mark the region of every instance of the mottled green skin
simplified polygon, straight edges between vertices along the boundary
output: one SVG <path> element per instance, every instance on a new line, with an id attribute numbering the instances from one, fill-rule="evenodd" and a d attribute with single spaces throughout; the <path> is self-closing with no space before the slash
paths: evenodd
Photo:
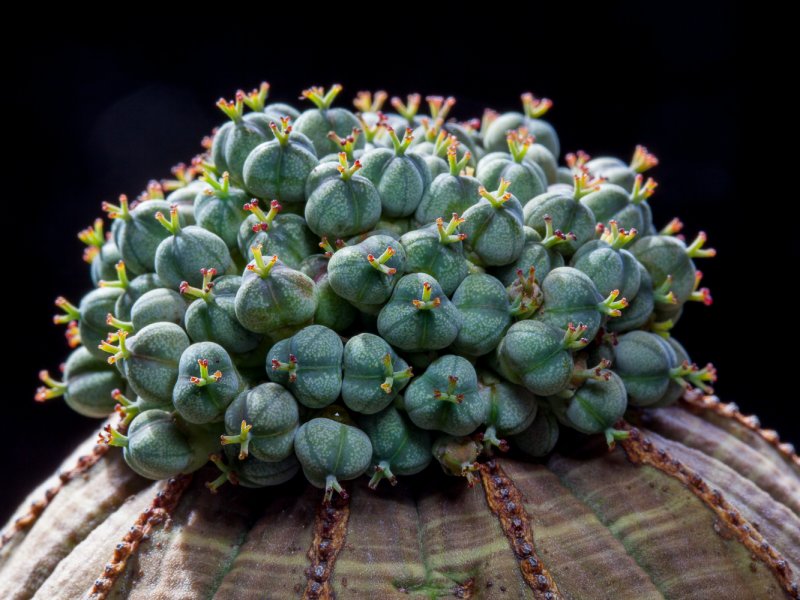
<path id="1" fill-rule="evenodd" d="M 236 248 L 239 229 L 242 222 L 249 215 L 243 208 L 244 204 L 250 201 L 250 197 L 244 190 L 231 187 L 226 194 L 208 185 L 197 194 L 194 203 L 194 213 L 197 225 L 219 236 L 225 243 L 228 248 Z"/>
<path id="2" fill-rule="evenodd" d="M 249 113 L 238 122 L 230 121 L 221 126 L 214 137 L 211 150 L 212 161 L 220 174 L 227 171 L 230 175 L 233 184 L 240 187 L 244 185 L 243 170 L 248 155 L 259 145 L 270 140 L 274 137 L 269 126 L 270 119 L 263 113 Z"/>
<path id="3" fill-rule="evenodd" d="M 409 216 L 415 213 L 425 192 L 431 183 L 431 174 L 427 164 L 422 157 L 414 153 L 396 154 L 394 150 L 378 148 L 364 153 L 360 160 L 362 165 L 360 175 L 370 180 L 375 186 L 380 196 L 382 207 L 382 216 L 391 218 Z"/>
<path id="4" fill-rule="evenodd" d="M 158 246 L 155 259 L 155 270 L 161 282 L 167 287 L 177 290 L 184 280 L 196 288 L 202 285 L 201 268 L 215 268 L 219 274 L 226 274 L 234 266 L 226 243 L 217 235 L 198 226 L 188 226 L 165 238 Z"/>
<path id="5" fill-rule="evenodd" d="M 404 271 L 406 259 L 405 250 L 397 240 L 385 235 L 375 235 L 356 245 L 346 247 L 334 253 L 329 262 L 328 271 L 330 285 L 338 295 L 353 303 L 381 305 L 388 300 L 396 283 Z M 370 253 L 377 259 L 390 245 L 396 252 L 384 265 L 396 269 L 396 273 L 390 276 L 374 268 L 367 259 Z"/>
<path id="6" fill-rule="evenodd" d="M 353 128 L 361 128 L 360 123 L 353 113 L 343 108 L 331 108 L 323 109 L 313 108 L 305 111 L 297 118 L 294 124 L 294 130 L 308 137 L 315 149 L 318 157 L 341 151 L 341 147 L 336 142 L 329 139 L 328 134 L 332 131 L 342 138 L 351 135 Z M 359 136 L 355 143 L 355 149 L 364 148 L 365 140 L 364 136 Z"/>
<path id="7" fill-rule="evenodd" d="M 614 348 L 614 370 L 623 379 L 632 406 L 650 406 L 656 403 L 667 393 L 671 383 L 670 370 L 677 365 L 677 358 L 673 350 L 658 335 L 643 331 L 632 331 L 618 337 L 618 344 Z"/>
<path id="8" fill-rule="evenodd" d="M 620 228 L 629 229 L 635 228 L 641 235 L 646 235 L 650 222 L 645 218 L 649 217 L 649 209 L 643 209 L 642 205 L 646 205 L 646 201 L 635 205 L 631 200 L 631 195 L 629 191 L 617 185 L 606 183 L 601 186 L 599 190 L 592 192 L 581 198 L 581 204 L 590 208 L 597 221 L 607 225 L 611 219 L 616 220 Z"/>
<path id="9" fill-rule="evenodd" d="M 221 421 L 229 404 L 235 399 L 240 390 L 240 382 L 239 377 L 228 353 L 223 347 L 212 342 L 201 342 L 189 346 L 181 356 L 179 363 L 179 375 L 172 394 L 173 405 L 183 419 L 191 423 L 202 424 Z M 208 371 L 210 375 L 219 370 L 223 375 L 218 381 L 202 386 L 196 385 L 190 381 L 190 377 L 201 377 L 198 359 L 208 360 Z"/>
<path id="10" fill-rule="evenodd" d="M 511 324 L 511 315 L 507 290 L 500 281 L 490 275 L 476 273 L 466 277 L 452 296 L 452 301 L 462 316 L 463 321 L 457 337 L 451 347 L 460 354 L 471 356 L 481 356 L 494 350 Z"/>
<path id="11" fill-rule="evenodd" d="M 534 266 L 536 279 L 541 282 L 551 270 L 565 265 L 564 257 L 554 249 L 548 248 L 541 244 L 542 237 L 535 229 L 525 225 L 525 241 L 521 254 L 512 264 L 491 269 L 491 273 L 501 281 L 506 287 L 518 278 L 517 271 L 522 269 L 524 276 L 528 274 L 530 267 Z"/>
<path id="12" fill-rule="evenodd" d="M 101 360 L 95 357 L 84 347 L 79 347 L 70 354 L 64 366 L 63 381 L 67 387 L 63 397 L 68 406 L 80 414 L 91 418 L 106 418 L 113 410 L 116 402 L 111 396 L 111 392 L 116 389 L 124 389 L 126 383 L 118 370 L 108 364 L 106 360 Z"/>
<path id="13" fill-rule="evenodd" d="M 631 253 L 624 249 L 616 250 L 603 240 L 592 240 L 581 247 L 571 259 L 570 266 L 583 272 L 592 280 L 601 296 L 606 297 L 614 290 L 618 290 L 621 297 L 631 301 L 636 297 L 641 281 L 641 273 L 638 261 Z"/>
<path id="14" fill-rule="evenodd" d="M 432 183 L 439 175 L 445 173 L 450 173 L 449 163 L 440 156 L 429 154 L 420 154 L 428 167 Z M 427 190 L 423 197 L 423 201 L 427 197 L 428 193 Z"/>
<path id="15" fill-rule="evenodd" d="M 560 154 L 560 146 L 558 137 L 554 128 L 549 122 L 538 118 L 530 118 L 518 112 L 509 112 L 500 115 L 490 124 L 485 133 L 483 143 L 486 152 L 502 152 L 507 150 L 507 135 L 509 131 L 518 129 L 522 127 L 527 129 L 529 135 L 534 136 L 536 142 L 546 147 L 556 159 Z"/>
<path id="16" fill-rule="evenodd" d="M 540 406 L 533 421 L 528 428 L 510 438 L 513 446 L 531 457 L 543 457 L 550 453 L 556 445 L 559 435 L 559 423 L 549 406 Z"/>
<path id="17" fill-rule="evenodd" d="M 529 427 L 533 422 L 537 414 L 538 408 L 537 398 L 527 390 L 504 380 L 487 371 L 482 371 L 479 375 L 478 389 L 486 409 L 484 424 L 493 427 L 498 435 L 508 436 L 520 433 Z"/>
<path id="18" fill-rule="evenodd" d="M 297 402 L 291 393 L 278 384 L 269 382 L 257 386 L 240 394 L 229 406 L 225 413 L 225 429 L 228 435 L 239 435 L 243 420 L 253 427 L 250 431 L 249 454 L 257 459 L 268 462 L 282 461 L 292 454 L 295 434 L 299 425 L 299 414 Z"/>
<path id="19" fill-rule="evenodd" d="M 455 137 L 459 144 L 457 149 L 458 151 L 457 157 L 460 161 L 468 150 L 471 155 L 468 165 L 474 168 L 477 164 L 478 160 L 484 155 L 482 144 L 475 132 L 468 129 L 454 120 L 444 122 L 443 130 Z"/>
<path id="20" fill-rule="evenodd" d="M 681 379 L 671 378 L 667 390 L 661 398 L 650 407 L 664 407 L 672 405 L 680 399 L 686 391 Z M 674 366 L 678 366 L 685 362 L 691 365 L 692 361 L 685 348 L 673 337 L 671 336 L 667 338 L 660 338 L 661 343 L 667 347 L 667 352 L 670 356 L 674 356 Z"/>
<path id="21" fill-rule="evenodd" d="M 280 341 L 273 346 L 267 355 L 266 372 L 270 379 L 287 387 L 302 405 L 315 409 L 322 408 L 334 402 L 339 396 L 342 385 L 342 363 L 343 345 L 341 339 L 335 331 L 321 325 L 310 325 L 289 338 Z M 292 382 L 288 372 L 274 369 L 271 362 L 274 358 L 286 364 L 290 362 L 290 354 L 296 356 L 297 362 L 294 371 L 296 379 Z"/>
<path id="22" fill-rule="evenodd" d="M 414 273 L 402 277 L 395 288 L 391 298 L 378 314 L 377 329 L 381 336 L 391 344 L 403 350 L 412 351 L 437 350 L 447 347 L 455 340 L 462 325 L 463 318 L 459 311 L 443 293 L 437 281 L 431 276 L 421 273 Z M 424 282 L 431 284 L 431 300 L 439 298 L 441 303 L 438 307 L 427 309 L 419 309 L 413 304 L 413 300 L 422 298 Z"/>
<path id="23" fill-rule="evenodd" d="M 206 341 L 217 343 L 233 353 L 239 354 L 251 351 L 258 345 L 261 337 L 257 334 L 246 329 L 239 323 L 235 311 L 235 296 L 241 284 L 242 278 L 236 274 L 215 279 L 212 295 L 207 299 L 197 298 L 188 307 L 184 316 L 184 325 L 189 336 L 194 343 Z"/>
<path id="24" fill-rule="evenodd" d="M 112 228 L 113 236 L 123 261 L 131 272 L 142 273 L 153 272 L 155 268 L 156 251 L 162 240 L 166 239 L 171 234 L 156 220 L 155 215 L 160 212 L 168 216 L 170 212 L 170 205 L 164 200 L 149 200 L 140 203 L 130 212 L 130 219 L 116 219 Z M 179 212 L 179 221 L 182 226 L 186 225 L 185 216 Z"/>
<path id="25" fill-rule="evenodd" d="M 627 407 L 627 398 L 625 385 L 617 374 L 609 371 L 609 380 L 598 380 L 590 379 L 586 381 L 577 389 L 572 397 L 568 399 L 553 398 L 549 399 L 551 406 L 560 420 L 566 425 L 583 433 L 590 434 L 602 433 L 607 429 L 612 428 L 617 421 L 622 418 Z"/>
<path id="26" fill-rule="evenodd" d="M 512 196 L 499 207 L 494 206 L 483 197 L 461 215 L 466 220 L 459 228 L 467 236 L 464 242 L 465 247 L 483 266 L 503 266 L 514 262 L 521 255 L 525 240 L 525 236 L 522 207 L 516 197 Z"/>
<path id="27" fill-rule="evenodd" d="M 197 194 L 207 188 L 207 183 L 201 179 L 195 179 L 184 186 L 176 189 L 171 192 L 166 196 L 165 201 L 170 205 L 177 204 L 181 207 L 187 206 L 193 209 Z"/>
<path id="28" fill-rule="evenodd" d="M 121 255 L 116 244 L 113 239 L 105 242 L 100 248 L 98 253 L 92 260 L 90 270 L 90 274 L 93 285 L 97 286 L 101 280 L 116 280 L 116 273 L 115 266 L 120 259 L 121 261 Z"/>
<path id="29" fill-rule="evenodd" d="M 543 295 L 543 306 L 534 318 L 550 325 L 556 329 L 563 331 L 567 329 L 570 323 L 576 326 L 582 324 L 587 326 L 587 331 L 581 336 L 592 341 L 606 321 L 606 315 L 597 308 L 603 299 L 593 282 L 586 274 L 571 267 L 560 267 L 550 272 L 541 283 Z"/>
<path id="30" fill-rule="evenodd" d="M 317 156 L 310 140 L 300 133 L 294 131 L 289 134 L 287 145 L 283 145 L 276 139 L 261 144 L 252 151 L 245 162 L 243 169 L 245 189 L 256 196 L 266 200 L 276 199 L 286 203 L 299 203 L 305 200 L 304 192 L 306 179 L 317 163 Z"/>
<path id="31" fill-rule="evenodd" d="M 128 442 L 123 451 L 123 455 L 128 465 L 137 473 L 143 477 L 156 480 L 167 479 L 180 473 L 188 471 L 194 459 L 194 450 L 183 431 L 179 428 L 171 414 L 163 410 L 153 409 L 141 413 L 134 418 L 128 429 Z"/>
<path id="32" fill-rule="evenodd" d="M 307 185 L 307 202 L 305 208 L 305 218 L 309 228 L 319 236 L 326 236 L 332 240 L 343 238 L 368 231 L 377 223 L 381 216 L 381 197 L 372 182 L 357 173 L 346 179 L 341 176 L 330 176 L 320 177 L 318 185 Z M 331 163 L 320 165 L 320 170 L 327 169 L 334 165 Z"/>
<path id="33" fill-rule="evenodd" d="M 428 431 L 418 428 L 394 407 L 390 406 L 375 414 L 359 416 L 359 425 L 369 437 L 373 448 L 372 465 L 377 467 L 383 463 L 388 465 L 393 475 L 407 476 L 419 473 L 431 463 L 431 437 Z"/>
<path id="34" fill-rule="evenodd" d="M 301 115 L 300 111 L 290 104 L 279 102 L 275 102 L 267 105 L 264 109 L 264 113 L 270 118 L 272 122 L 279 122 L 281 117 L 288 117 L 293 120 L 295 120 Z"/>
<path id="35" fill-rule="evenodd" d="M 155 323 L 145 327 L 126 340 L 130 356 L 116 363 L 135 393 L 146 401 L 157 403 L 168 402 L 172 397 L 172 392 L 178 376 L 178 366 L 181 355 L 190 345 L 189 339 L 181 327 L 172 323 Z"/>
<path id="36" fill-rule="evenodd" d="M 503 375 L 511 381 L 522 385 L 535 394 L 541 396 L 553 395 L 566 388 L 570 381 L 574 366 L 572 356 L 563 346 L 563 332 L 539 321 L 525 320 L 513 324 L 497 348 L 497 359 Z"/>
<path id="37" fill-rule="evenodd" d="M 469 270 L 461 242 L 442 243 L 435 224 L 406 233 L 399 240 L 406 253 L 405 271 L 409 273 L 417 272 L 429 274 L 439 282 L 443 291 L 447 296 L 451 296 L 459 285 L 468 274 Z"/>
<path id="38" fill-rule="evenodd" d="M 355 307 L 336 293 L 331 286 L 327 273 L 315 281 L 318 302 L 314 318 L 316 324 L 323 325 L 337 332 L 344 332 L 354 321 L 358 312 Z"/>
<path id="39" fill-rule="evenodd" d="M 622 316 L 606 320 L 606 329 L 612 332 L 621 333 L 643 327 L 648 321 L 653 313 L 655 305 L 654 300 L 654 294 L 652 280 L 644 266 L 637 262 L 637 268 L 640 274 L 640 284 L 636 295 L 626 308 L 622 310 Z"/>
<path id="40" fill-rule="evenodd" d="M 422 198 L 415 212 L 415 220 L 421 224 L 428 224 L 441 217 L 446 221 L 455 213 L 462 215 L 469 208 L 478 202 L 480 198 L 479 190 L 482 183 L 474 177 L 463 175 L 452 175 L 446 162 L 441 159 L 435 158 L 443 164 L 444 170 L 435 176 Z M 430 172 L 433 159 L 428 162 Z"/>
<path id="41" fill-rule="evenodd" d="M 560 191 L 551 191 L 540 195 L 534 198 L 525 205 L 523 212 L 525 225 L 533 228 L 543 237 L 546 231 L 545 215 L 551 216 L 554 229 L 560 230 L 564 233 L 574 233 L 576 240 L 569 240 L 554 247 L 556 251 L 566 256 L 574 254 L 580 246 L 595 238 L 597 220 L 589 208 L 577 201 L 572 197 Z"/>
<path id="42" fill-rule="evenodd" d="M 478 162 L 475 176 L 488 190 L 496 190 L 503 179 L 511 182 L 507 189 L 524 204 L 533 198 L 547 191 L 547 178 L 544 172 L 538 164 L 531 160 L 522 159 L 518 162 L 506 151 L 500 152 L 493 152 L 486 155 Z"/>
<path id="43" fill-rule="evenodd" d="M 256 347 L 251 350 L 240 353 L 235 353 L 231 352 L 231 357 L 242 379 L 246 385 L 253 386 L 265 380 L 265 373 L 264 366 L 267 354 L 275 341 L 269 336 L 259 336 L 259 341 Z"/>
<path id="44" fill-rule="evenodd" d="M 134 331 L 138 331 L 150 324 L 161 322 L 168 322 L 182 326 L 187 306 L 186 300 L 177 292 L 166 288 L 160 288 L 145 292 L 134 304 L 131 311 L 131 320 L 133 324 Z"/>
<path id="45" fill-rule="evenodd" d="M 531 161 L 538 165 L 544 174 L 547 186 L 558 182 L 558 164 L 556 159 L 550 150 L 542 144 L 538 143 L 534 143 L 529 147 L 525 157 L 526 160 Z"/>
<path id="46" fill-rule="evenodd" d="M 107 338 L 108 333 L 115 332 L 116 328 L 107 324 L 106 320 L 109 313 L 113 314 L 117 299 L 124 293 L 120 288 L 101 287 L 91 291 L 82 298 L 78 308 L 80 313 L 79 324 L 80 339 L 87 349 L 96 359 L 107 360 L 108 354 L 98 348 L 99 343 Z"/>
<path id="47" fill-rule="evenodd" d="M 163 285 L 155 273 L 147 273 L 136 277 L 130 281 L 128 286 L 124 289 L 122 294 L 117 298 L 113 313 L 116 318 L 128 322 L 131 318 L 131 311 L 134 303 L 144 294 L 152 290 L 158 289 L 163 287 Z M 116 279 L 116 272 L 112 278 Z"/>
<path id="48" fill-rule="evenodd" d="M 319 238 L 310 230 L 301 216 L 292 214 L 278 214 L 270 224 L 268 231 L 253 231 L 253 227 L 260 222 L 255 215 L 250 215 L 238 225 L 237 243 L 240 253 L 248 260 L 253 260 L 252 247 L 262 244 L 262 252 L 264 256 L 277 255 L 285 264 L 294 269 L 299 269 L 302 262 L 306 257 L 319 251 Z"/>
<path id="49" fill-rule="evenodd" d="M 398 239 L 403 235 L 415 229 L 416 227 L 416 223 L 412 217 L 400 218 L 384 218 L 382 217 L 376 225 L 375 228 L 376 231 L 384 231 L 391 232 L 392 237 L 396 237 Z"/>
<path id="50" fill-rule="evenodd" d="M 678 304 L 682 304 L 688 300 L 694 288 L 696 268 L 693 262 L 687 253 L 686 245 L 680 240 L 672 236 L 655 235 L 641 238 L 634 241 L 629 250 L 648 271 L 652 278 L 654 287 L 658 288 L 664 283 L 668 275 L 672 275 L 673 280 L 670 288 L 677 298 Z"/>
<path id="51" fill-rule="evenodd" d="M 392 372 L 400 372 L 407 368 L 408 364 L 396 354 L 389 344 L 380 337 L 370 333 L 362 333 L 350 338 L 344 348 L 343 365 L 342 400 L 349 409 L 364 414 L 372 414 L 381 411 L 391 403 L 397 395 L 408 383 L 409 379 L 394 380 L 390 392 L 386 392 L 381 386 L 386 377 L 383 361 L 386 354 L 390 355 L 392 363 Z"/>
<path id="52" fill-rule="evenodd" d="M 259 488 L 280 485 L 292 479 L 300 469 L 300 464 L 293 453 L 280 461 L 268 462 L 257 459 L 253 456 L 249 456 L 242 460 L 238 460 L 238 449 L 233 446 L 225 446 L 225 452 L 229 466 L 237 476 L 237 485 L 247 488 Z"/>
<path id="53" fill-rule="evenodd" d="M 361 476 L 369 468 L 373 451 L 369 437 L 360 429 L 326 418 L 315 418 L 303 424 L 298 430 L 295 437 L 295 453 L 309 482 L 320 488 L 325 488 L 328 477 L 332 476 L 339 480 L 350 480 Z"/>
<path id="54" fill-rule="evenodd" d="M 306 275 L 288 267 L 279 260 L 273 267 L 267 276 L 263 278 L 257 273 L 248 269 L 244 271 L 241 285 L 235 296 L 235 313 L 240 323 L 248 330 L 258 333 L 270 333 L 305 323 L 312 319 L 317 307 L 316 292 L 313 281 Z"/>
<path id="55" fill-rule="evenodd" d="M 466 435 L 474 431 L 484 420 L 486 413 L 486 406 L 478 391 L 478 382 L 475 369 L 465 358 L 455 355 L 445 355 L 433 362 L 423 374 L 414 378 L 406 390 L 404 397 L 405 408 L 409 417 L 414 424 L 423 429 L 441 431 L 454 436 Z M 463 395 L 463 400 L 459 403 L 438 399 L 434 395 L 436 390 L 447 393 L 450 375 L 458 378 L 455 393 Z"/>
<path id="56" fill-rule="evenodd" d="M 587 162 L 586 166 L 592 174 L 598 177 L 602 177 L 608 184 L 614 184 L 630 192 L 634 186 L 637 172 L 627 164 L 617 158 L 609 157 L 598 157 Z"/>

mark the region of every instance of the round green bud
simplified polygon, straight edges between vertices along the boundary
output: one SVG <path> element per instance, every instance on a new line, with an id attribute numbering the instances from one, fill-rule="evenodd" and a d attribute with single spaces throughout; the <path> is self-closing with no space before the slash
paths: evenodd
<path id="1" fill-rule="evenodd" d="M 267 373 L 270 379 L 287 387 L 301 404 L 310 408 L 321 408 L 334 402 L 340 394 L 342 383 L 342 364 L 343 344 L 337 333 L 330 329 L 321 325 L 311 325 L 304 328 L 289 338 L 280 341 L 273 346 L 267 355 Z"/>
<path id="2" fill-rule="evenodd" d="M 452 302 L 462 316 L 463 321 L 457 337 L 453 343 L 453 349 L 462 354 L 470 356 L 481 356 L 494 350 L 511 324 L 511 315 L 507 290 L 500 281 L 490 275 L 476 273 L 466 277 L 452 296 Z"/>
<path id="3" fill-rule="evenodd" d="M 227 408 L 224 419 L 226 434 L 220 439 L 223 445 L 238 444 L 240 460 L 244 460 L 250 454 L 260 460 L 270 462 L 281 461 L 292 454 L 295 433 L 299 425 L 299 415 L 297 402 L 291 393 L 278 384 L 269 382 L 257 386 L 241 393 Z"/>
<path id="4" fill-rule="evenodd" d="M 243 177 L 246 190 L 261 199 L 275 199 L 285 203 L 299 203 L 305 200 L 304 192 L 306 179 L 318 162 L 312 142 L 304 134 L 292 131 L 287 120 L 282 122 L 282 130 L 278 132 L 277 125 L 272 132 L 277 133 L 276 138 L 257 146 L 248 156 L 243 166 Z"/>
<path id="5" fill-rule="evenodd" d="M 364 414 L 372 414 L 381 411 L 392 402 L 397 395 L 407 384 L 413 373 L 404 360 L 398 356 L 388 343 L 378 336 L 370 333 L 362 333 L 350 338 L 344 348 L 343 365 L 342 400 L 349 409 Z"/>
<path id="6" fill-rule="evenodd" d="M 190 423 L 201 424 L 219 421 L 223 419 L 227 407 L 236 397 L 240 389 L 239 377 L 226 350 L 221 346 L 212 342 L 201 342 L 189 346 L 180 357 L 178 378 L 173 391 L 172 399 L 174 407 L 183 418 Z"/>
<path id="7" fill-rule="evenodd" d="M 441 431 L 455 436 L 466 435 L 473 432 L 484 420 L 486 412 L 486 406 L 478 391 L 478 382 L 474 367 L 465 359 L 456 355 L 446 355 L 433 362 L 423 374 L 414 378 L 404 394 L 405 408 L 409 417 L 414 424 L 423 429 Z"/>
<path id="8" fill-rule="evenodd" d="M 238 320 L 246 329 L 258 333 L 268 333 L 277 335 L 281 332 L 307 323 L 312 319 L 317 307 L 316 290 L 313 282 L 307 275 L 286 266 L 274 256 L 266 263 L 262 257 L 258 248 L 256 257 L 248 265 L 244 272 L 241 285 L 235 296 L 235 310 Z"/>
<path id="9" fill-rule="evenodd" d="M 369 437 L 360 429 L 325 418 L 315 418 L 301 425 L 295 436 L 295 453 L 302 467 L 307 480 L 314 486 L 325 489 L 325 502 L 330 501 L 334 490 L 344 497 L 348 496 L 340 484 L 340 480 L 350 480 L 361 476 L 369 467 L 373 452 Z"/>
<path id="10" fill-rule="evenodd" d="M 406 476 L 418 473 L 426 468 L 432 459 L 430 434 L 414 425 L 392 405 L 375 414 L 362 416 L 358 421 L 371 441 L 373 450 L 372 463 L 374 471 L 369 483 L 369 488 L 376 489 L 381 480 L 385 478 L 394 486 L 397 482 L 397 476 Z"/>
<path id="11" fill-rule="evenodd" d="M 353 246 L 345 247 L 335 252 L 331 258 L 328 267 L 329 284 L 338 295 L 353 303 L 381 305 L 388 300 L 397 281 L 404 271 L 406 256 L 405 249 L 394 239 L 385 235 L 374 235 Z"/>
<path id="12" fill-rule="evenodd" d="M 392 345 L 407 351 L 439 350 L 450 345 L 457 337 L 463 321 L 462 315 L 442 291 L 437 281 L 427 274 L 415 273 L 402 277 L 395 288 L 391 298 L 378 314 L 377 329 L 381 336 Z"/>

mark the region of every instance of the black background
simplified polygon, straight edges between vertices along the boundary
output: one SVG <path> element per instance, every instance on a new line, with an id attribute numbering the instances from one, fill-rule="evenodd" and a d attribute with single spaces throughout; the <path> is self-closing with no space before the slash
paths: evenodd
<path id="1" fill-rule="evenodd" d="M 719 369 L 718 395 L 760 415 L 765 426 L 778 428 L 789 441 L 800 441 L 796 407 L 787 409 L 792 397 L 774 394 L 781 380 L 753 349 L 774 348 L 777 334 L 771 315 L 790 315 L 788 293 L 772 288 L 768 307 L 757 308 L 763 288 L 754 287 L 742 266 L 752 255 L 757 223 L 744 216 L 748 199 L 744 191 L 756 174 L 744 165 L 743 135 L 746 122 L 737 29 L 727 4 L 695 3 L 691 11 L 668 4 L 660 8 L 637 3 L 620 3 L 590 15 L 574 11 L 557 14 L 512 11 L 492 17 L 470 16 L 463 22 L 427 15 L 385 21 L 374 17 L 345 22 L 335 10 L 330 31 L 310 32 L 287 19 L 246 31 L 237 24 L 245 15 L 200 27 L 185 20 L 172 26 L 157 22 L 137 30 L 80 27 L 14 47 L 7 79 L 14 87 L 5 97 L 6 140 L 13 156 L 4 173 L 4 317 L 6 325 L 2 429 L 4 494 L 0 495 L 0 522 L 32 486 L 54 468 L 68 449 L 97 428 L 97 423 L 74 414 L 60 400 L 43 405 L 32 402 L 39 368 L 55 371 L 67 353 L 62 330 L 51 324 L 54 297 L 61 294 L 77 301 L 90 284 L 75 233 L 99 214 L 101 200 L 115 200 L 119 193 L 137 195 L 149 179 L 167 176 L 170 166 L 197 154 L 199 140 L 223 119 L 213 101 L 266 80 L 272 84 L 271 98 L 295 102 L 300 90 L 314 84 L 343 83 L 342 105 L 359 89 L 385 88 L 392 94 L 420 93 L 457 96 L 456 117 L 479 116 L 483 105 L 500 110 L 518 109 L 518 93 L 528 90 L 556 101 L 548 117 L 558 129 L 563 150 L 629 156 L 636 142 L 646 144 L 662 161 L 653 174 L 660 184 L 652 202 L 658 226 L 680 214 L 690 236 L 704 228 L 719 256 L 700 264 L 715 299 L 714 307 L 691 306 L 676 332 L 697 362 L 713 361 Z M 785 237 L 769 243 L 771 251 L 796 263 L 799 249 Z"/>

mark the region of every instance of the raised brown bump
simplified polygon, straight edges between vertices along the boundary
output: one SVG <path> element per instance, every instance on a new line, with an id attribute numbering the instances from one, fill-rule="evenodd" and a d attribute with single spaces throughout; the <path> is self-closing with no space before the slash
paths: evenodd
<path id="1" fill-rule="evenodd" d="M 522 494 L 511 479 L 494 459 L 480 465 L 480 474 L 487 503 L 491 511 L 496 515 L 516 557 L 524 581 L 533 591 L 535 600 L 560 600 L 562 596 L 555 582 L 537 554 L 535 549 L 533 528 L 530 517 L 524 507 Z"/>
<path id="2" fill-rule="evenodd" d="M 306 571 L 307 583 L 303 598 L 310 600 L 331 600 L 336 597 L 331 582 L 331 577 L 337 557 L 344 545 L 350 512 L 349 495 L 346 499 L 337 494 L 329 503 L 323 502 L 318 509 L 314 526 L 314 535 L 307 554 L 310 564 Z"/>
<path id="3" fill-rule="evenodd" d="M 764 440 L 771 445 L 789 462 L 800 468 L 800 457 L 792 444 L 780 442 L 779 434 L 774 430 L 761 428 L 759 419 L 754 415 L 744 415 L 735 403 L 722 403 L 718 397 L 687 393 L 681 398 L 681 402 L 692 412 L 710 411 L 721 417 L 731 419 L 746 428 L 756 433 Z"/>
<path id="4" fill-rule="evenodd" d="M 624 423 L 620 426 L 630 432 L 629 438 L 617 441 L 633 464 L 650 466 L 680 481 L 710 509 L 715 513 L 720 523 L 727 527 L 728 531 L 756 557 L 768 566 L 788 594 L 793 598 L 800 598 L 798 582 L 793 579 L 792 569 L 784 558 L 741 513 L 737 508 L 727 501 L 720 491 L 708 485 L 701 476 L 670 455 L 666 450 L 656 447 L 636 428 Z"/>
<path id="5" fill-rule="evenodd" d="M 33 502 L 27 512 L 14 521 L 10 529 L 0 535 L 0 551 L 7 544 L 19 533 L 32 527 L 44 511 L 65 485 L 74 478 L 88 471 L 108 452 L 109 446 L 102 444 L 96 444 L 92 450 L 91 454 L 80 456 L 77 460 L 75 466 L 68 470 L 60 472 L 58 476 L 59 480 L 57 484 L 45 491 L 44 497 Z"/>
<path id="6" fill-rule="evenodd" d="M 105 566 L 102 573 L 95 581 L 88 594 L 88 600 L 105 600 L 112 589 L 119 576 L 124 572 L 128 559 L 135 553 L 143 539 L 156 527 L 164 523 L 175 508 L 192 479 L 192 475 L 180 475 L 174 478 L 169 479 L 163 489 L 157 493 L 150 506 L 141 512 L 134 524 L 115 548 L 111 560 Z"/>

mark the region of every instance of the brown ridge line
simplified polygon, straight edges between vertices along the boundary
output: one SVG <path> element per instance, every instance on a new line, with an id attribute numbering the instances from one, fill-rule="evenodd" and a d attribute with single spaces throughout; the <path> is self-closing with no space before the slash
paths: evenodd
<path id="1" fill-rule="evenodd" d="M 44 497 L 31 503 L 30 510 L 15 520 L 9 531 L 0 534 L 0 551 L 7 544 L 19 533 L 30 528 L 38 519 L 44 511 L 67 483 L 76 477 L 88 471 L 108 452 L 109 447 L 104 444 L 96 444 L 92 450 L 91 454 L 80 456 L 76 462 L 75 466 L 68 470 L 60 472 L 58 476 L 60 482 L 45 491 Z"/>
<path id="2" fill-rule="evenodd" d="M 337 557 L 344 545 L 350 512 L 349 497 L 343 498 L 339 494 L 329 502 L 320 503 L 315 520 L 313 538 L 307 554 L 311 565 L 306 569 L 307 583 L 303 598 L 310 600 L 331 600 L 336 597 L 330 581 Z"/>
<path id="3" fill-rule="evenodd" d="M 192 474 L 184 474 L 168 480 L 163 489 L 157 493 L 150 506 L 140 513 L 134 524 L 115 548 L 110 562 L 106 563 L 102 574 L 94 583 L 88 595 L 89 600 L 105 600 L 110 592 L 119 576 L 124 572 L 128 559 L 135 553 L 143 539 L 156 527 L 164 523 L 175 508 L 192 478 Z"/>
<path id="4" fill-rule="evenodd" d="M 621 427 L 629 431 L 631 436 L 619 441 L 629 460 L 636 465 L 649 465 L 680 481 L 708 507 L 714 512 L 721 521 L 729 527 L 735 537 L 756 557 L 770 568 L 787 593 L 793 598 L 800 599 L 800 585 L 793 578 L 792 570 L 788 563 L 774 547 L 770 545 L 757 529 L 743 517 L 739 510 L 726 500 L 718 489 L 712 488 L 695 472 L 674 458 L 665 449 L 657 448 L 638 429 L 622 422 Z"/>
<path id="5" fill-rule="evenodd" d="M 745 415 L 741 413 L 737 404 L 721 402 L 717 396 L 705 396 L 698 394 L 686 393 L 681 399 L 683 404 L 688 406 L 695 413 L 704 410 L 710 411 L 724 418 L 732 419 L 744 427 L 756 433 L 763 439 L 772 446 L 791 463 L 800 469 L 800 458 L 793 444 L 781 442 L 777 431 L 770 429 L 764 429 L 760 427 L 760 421 L 756 415 Z"/>
<path id="6" fill-rule="evenodd" d="M 524 581 L 533 591 L 535 600 L 558 600 L 563 598 L 553 578 L 544 566 L 535 549 L 533 527 L 531 520 L 524 507 L 522 494 L 511 479 L 494 459 L 480 465 L 480 474 L 487 503 L 491 511 L 496 515 L 516 557 Z"/>

